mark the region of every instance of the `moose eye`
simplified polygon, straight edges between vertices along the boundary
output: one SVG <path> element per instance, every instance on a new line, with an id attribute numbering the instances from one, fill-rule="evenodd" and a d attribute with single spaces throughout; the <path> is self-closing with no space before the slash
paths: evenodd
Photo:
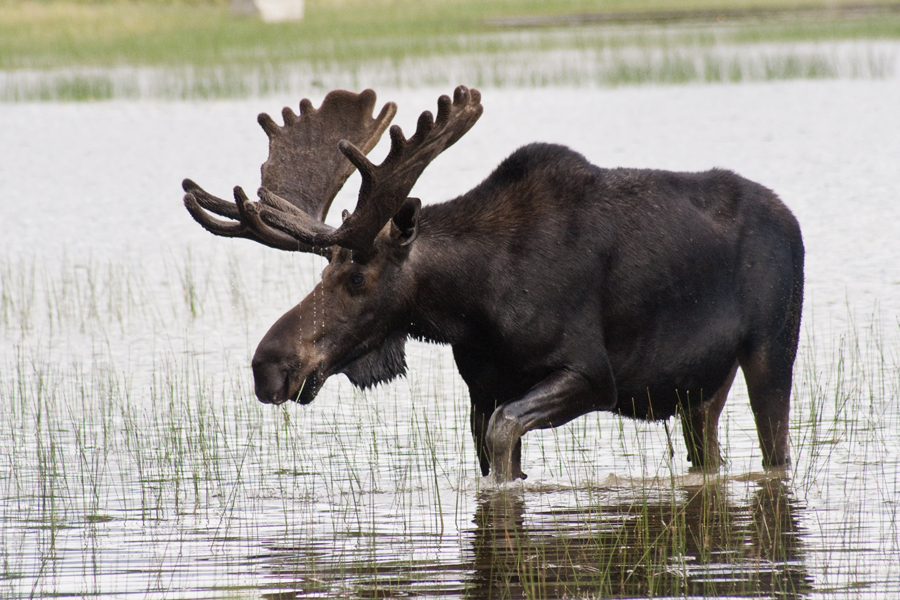
<path id="1" fill-rule="evenodd" d="M 361 287 L 365 281 L 365 277 L 362 273 L 357 271 L 352 273 L 349 278 L 350 284 L 355 287 Z"/>

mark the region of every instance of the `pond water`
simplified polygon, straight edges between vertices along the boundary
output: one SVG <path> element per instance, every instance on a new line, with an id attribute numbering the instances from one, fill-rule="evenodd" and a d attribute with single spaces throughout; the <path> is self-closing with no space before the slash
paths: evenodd
<path id="1" fill-rule="evenodd" d="M 468 428 L 468 396 L 445 347 L 410 344 L 410 377 L 364 394 L 336 376 L 310 406 L 264 407 L 253 398 L 249 358 L 268 326 L 312 288 L 324 263 L 316 257 L 283 253 L 242 240 L 215 239 L 192 221 L 181 205 L 180 179 L 188 177 L 224 197 L 235 183 L 254 190 L 267 147 L 255 115 L 297 105 L 298 97 L 188 103 L 147 101 L 70 104 L 6 104 L 0 111 L 0 217 L 3 233 L 0 242 L 0 595 L 6 598 L 44 597 L 229 598 L 422 597 L 493 598 L 699 596 L 822 598 L 893 598 L 900 587 L 900 283 L 897 186 L 900 145 L 900 82 L 893 78 L 670 87 L 483 89 L 484 115 L 476 127 L 426 171 L 413 192 L 428 202 L 446 200 L 472 187 L 517 146 L 535 140 L 567 144 L 600 165 L 692 170 L 724 166 L 777 191 L 801 222 L 807 251 L 807 292 L 792 414 L 793 471 L 776 476 L 763 474 L 745 387 L 738 379 L 722 420 L 727 466 L 716 476 L 689 473 L 679 424 L 641 424 L 598 413 L 525 438 L 526 483 L 497 488 L 480 480 Z M 397 123 L 410 133 L 419 114 L 450 89 L 379 90 L 380 99 L 399 102 Z M 353 177 L 335 202 L 330 221 L 355 202 L 359 179 Z"/>

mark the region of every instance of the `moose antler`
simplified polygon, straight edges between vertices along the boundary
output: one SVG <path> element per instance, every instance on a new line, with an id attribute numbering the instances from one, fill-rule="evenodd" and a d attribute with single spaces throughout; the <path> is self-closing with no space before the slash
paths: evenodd
<path id="1" fill-rule="evenodd" d="M 354 169 L 354 165 L 339 151 L 339 143 L 344 139 L 356 145 L 364 155 L 375 146 L 396 112 L 396 104 L 388 102 L 376 118 L 371 117 L 377 98 L 374 91 L 366 90 L 358 94 L 337 89 L 326 95 L 320 108 L 316 110 L 308 99 L 300 101 L 300 116 L 295 115 L 289 108 L 283 108 L 284 127 L 277 125 L 267 113 L 259 114 L 258 121 L 269 138 L 269 156 L 261 167 L 262 183 L 259 193 L 259 202 L 250 202 L 240 187 L 234 189 L 234 204 L 213 196 L 189 179 L 183 181 L 185 207 L 204 228 L 215 234 L 228 237 L 244 237 L 279 249 L 322 253 L 324 248 L 304 244 L 295 238 L 264 223 L 259 216 L 262 207 L 321 235 L 334 230 L 323 223 L 333 199 Z M 232 220 L 224 221 L 213 217 L 207 211 Z"/>
<path id="2" fill-rule="evenodd" d="M 394 103 L 387 103 L 377 118 L 370 118 L 375 102 L 375 92 L 367 90 L 358 95 L 343 91 L 330 92 L 317 112 L 306 98 L 300 103 L 301 115 L 298 119 L 288 108 L 283 111 L 285 126 L 281 128 L 263 113 L 258 120 L 270 139 L 270 156 L 262 166 L 262 187 L 258 190 L 259 202 L 250 202 L 240 187 L 234 189 L 235 203 L 230 203 L 210 195 L 190 180 L 183 181 L 185 205 L 195 219 L 208 230 L 217 235 L 248 238 L 276 248 L 325 254 L 332 245 L 360 251 L 369 248 L 380 230 L 395 214 L 428 164 L 465 134 L 481 116 L 480 91 L 460 86 L 455 89 L 453 101 L 446 95 L 439 97 L 437 119 L 427 110 L 420 115 L 415 134 L 408 140 L 397 125 L 390 128 L 391 148 L 383 163 L 375 167 L 365 156 L 377 142 L 396 110 Z M 336 230 L 323 222 L 333 199 L 355 166 L 363 177 L 356 209 Z M 206 210 L 233 220 L 228 222 L 211 217 Z"/>
<path id="3" fill-rule="evenodd" d="M 438 99 L 438 114 L 435 120 L 430 112 L 425 110 L 419 117 L 415 134 L 407 141 L 398 125 L 390 128 L 391 150 L 381 165 L 375 166 L 365 157 L 365 151 L 348 140 L 341 140 L 338 147 L 361 173 L 362 181 L 357 206 L 354 212 L 346 218 L 337 230 L 324 230 L 304 220 L 294 218 L 285 211 L 275 209 L 267 203 L 259 208 L 259 215 L 265 223 L 310 247 L 321 248 L 335 245 L 356 250 L 364 250 L 370 247 L 379 231 L 393 216 L 401 206 L 424 169 L 442 152 L 463 136 L 474 124 L 483 112 L 479 90 L 458 86 L 454 92 L 453 101 L 445 94 Z"/>

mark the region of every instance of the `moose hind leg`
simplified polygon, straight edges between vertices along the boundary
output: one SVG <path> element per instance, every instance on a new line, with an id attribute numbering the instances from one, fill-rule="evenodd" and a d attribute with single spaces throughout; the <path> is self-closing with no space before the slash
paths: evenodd
<path id="1" fill-rule="evenodd" d="M 789 260 L 783 248 L 780 257 L 783 263 L 765 274 L 766 285 L 758 288 L 764 294 L 757 305 L 765 309 L 754 325 L 752 336 L 746 340 L 738 359 L 746 381 L 761 448 L 764 468 L 789 466 L 790 462 L 788 431 L 793 370 L 799 339 L 803 293 L 803 250 L 798 231 L 791 247 Z M 791 279 L 784 271 L 784 265 L 792 264 Z M 766 250 L 774 257 L 778 256 L 776 248 Z"/>
<path id="2" fill-rule="evenodd" d="M 692 464 L 692 468 L 707 471 L 716 471 L 721 464 L 721 455 L 718 440 L 718 422 L 737 371 L 738 363 L 736 362 L 723 383 L 711 398 L 681 411 L 683 431 L 688 451 L 688 459 Z"/>
<path id="3" fill-rule="evenodd" d="M 759 351 L 740 361 L 747 385 L 751 406 L 757 429 L 764 468 L 788 466 L 790 462 L 788 432 L 789 426 L 790 396 L 792 381 L 793 358 L 786 356 L 785 352 L 767 352 Z"/>

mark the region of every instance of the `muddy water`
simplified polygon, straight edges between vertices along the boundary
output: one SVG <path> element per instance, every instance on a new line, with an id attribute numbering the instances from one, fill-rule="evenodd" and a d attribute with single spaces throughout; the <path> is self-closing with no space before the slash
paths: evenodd
<path id="1" fill-rule="evenodd" d="M 497 490 L 479 479 L 467 427 L 467 395 L 446 349 L 410 344 L 410 378 L 363 395 L 336 377 L 310 407 L 262 407 L 252 398 L 248 356 L 268 326 L 313 286 L 322 261 L 215 238 L 195 225 L 180 205 L 179 181 L 187 175 L 222 196 L 236 183 L 254 190 L 267 146 L 254 116 L 298 99 L 278 98 L 240 102 L 4 105 L 0 111 L 3 238 L 0 387 L 0 588 L 4 597 L 67 596 L 178 598 L 689 596 L 889 598 L 900 586 L 898 538 L 900 297 L 897 173 L 900 156 L 900 82 L 884 80 L 578 90 L 485 90 L 485 116 L 466 137 L 431 166 L 413 192 L 427 202 L 450 198 L 478 183 L 507 153 L 530 140 L 566 143 L 600 165 L 691 170 L 726 166 L 777 191 L 802 222 L 807 251 L 807 300 L 791 430 L 796 468 L 789 474 L 763 476 L 744 387 L 737 382 L 722 425 L 729 464 L 716 478 L 689 473 L 679 427 L 628 423 L 594 414 L 556 431 L 529 434 L 525 447 L 526 484 Z M 417 114 L 448 89 L 380 93 L 401 105 L 396 122 L 411 131 Z M 353 207 L 358 180 L 351 179 L 331 213 Z"/>

